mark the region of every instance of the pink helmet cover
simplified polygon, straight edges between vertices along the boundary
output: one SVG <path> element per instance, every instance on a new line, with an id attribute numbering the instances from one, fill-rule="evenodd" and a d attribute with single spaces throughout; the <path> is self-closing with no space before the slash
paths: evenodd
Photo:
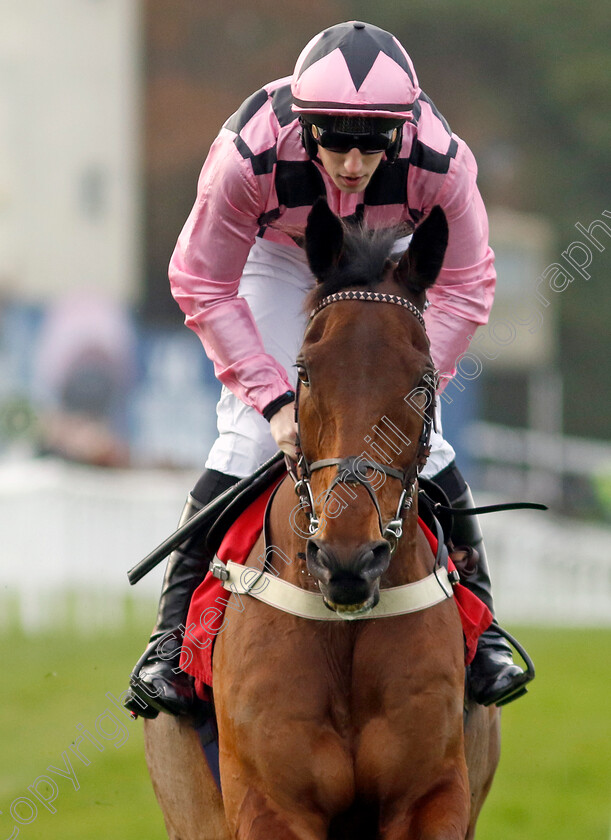
<path id="1" fill-rule="evenodd" d="M 304 114 L 308 113 L 343 114 L 401 119 L 410 119 L 413 104 L 421 92 L 412 62 L 404 48 L 393 35 L 370 24 L 351 21 L 331 27 L 315 36 L 305 47 L 298 59 L 292 79 L 293 111 Z"/>

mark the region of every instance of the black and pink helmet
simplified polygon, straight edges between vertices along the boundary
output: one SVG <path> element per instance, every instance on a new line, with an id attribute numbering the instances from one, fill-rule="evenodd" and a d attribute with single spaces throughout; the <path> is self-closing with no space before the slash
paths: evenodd
<path id="1" fill-rule="evenodd" d="M 293 111 L 303 117 L 320 114 L 404 120 L 410 119 L 413 105 L 420 93 L 417 77 L 411 60 L 404 48 L 392 34 L 371 24 L 355 21 L 350 21 L 332 26 L 315 36 L 305 47 L 298 59 L 292 79 Z"/>

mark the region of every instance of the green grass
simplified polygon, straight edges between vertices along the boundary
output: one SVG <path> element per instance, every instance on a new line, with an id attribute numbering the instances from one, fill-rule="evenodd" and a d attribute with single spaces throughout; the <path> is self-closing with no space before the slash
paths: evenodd
<path id="1" fill-rule="evenodd" d="M 15 632 L 0 637 L 3 677 L 0 692 L 0 838 L 9 840 L 14 822 L 10 815 L 11 804 L 19 797 L 35 798 L 28 788 L 53 765 L 66 773 L 63 755 L 68 754 L 80 789 L 75 790 L 73 782 L 56 774 L 58 793 L 52 814 L 38 801 L 38 816 L 28 825 L 19 825 L 21 840 L 142 840 L 160 840 L 166 836 L 144 763 L 140 722 L 133 723 L 105 696 L 109 692 L 117 696 L 125 689 L 127 676 L 149 629 L 137 623 L 129 632 L 95 639 L 76 636 L 65 631 L 29 638 Z M 609 840 L 611 757 L 608 668 L 611 631 L 509 628 L 516 632 L 535 660 L 538 678 L 527 696 L 503 711 L 503 754 L 493 789 L 480 820 L 478 840 Z M 68 749 L 81 732 L 79 724 L 99 741 L 102 751 L 87 739 L 80 743 L 80 751 L 91 764 L 87 765 Z M 51 794 L 43 779 L 38 789 L 43 797 Z M 28 817 L 26 802 L 17 806 L 22 819 Z M 96 722 L 106 730 L 107 740 L 96 731 Z"/>
<path id="2" fill-rule="evenodd" d="M 609 701 L 611 634 L 609 630 L 582 630 L 521 628 L 517 634 L 535 662 L 537 676 L 527 696 L 506 707 L 503 712 L 501 763 L 479 824 L 478 840 L 548 840 L 577 840 L 609 840 L 611 813 L 611 705 Z"/>
<path id="3" fill-rule="evenodd" d="M 38 815 L 29 825 L 20 825 L 19 840 L 85 840 L 128 840 L 145 837 L 154 840 L 166 837 L 162 818 L 151 787 L 143 755 L 142 725 L 127 718 L 106 694 L 111 692 L 117 699 L 127 686 L 129 673 L 147 637 L 148 628 L 139 625 L 128 634 L 116 635 L 109 634 L 97 639 L 74 636 L 64 631 L 31 638 L 15 633 L 0 638 L 0 646 L 3 676 L 0 692 L 0 741 L 2 745 L 0 766 L 0 838 L 10 838 L 14 821 L 10 815 L 10 807 L 16 797 L 27 797 L 38 805 Z M 57 813 L 50 813 L 27 788 L 44 775 L 56 780 L 59 792 L 52 806 Z M 69 757 L 79 788 L 70 779 L 49 772 L 47 768 L 52 765 L 66 772 L 65 754 Z M 103 749 L 85 738 L 78 746 L 88 765 L 68 748 L 86 729 Z M 26 819 L 30 814 L 26 803 L 17 806 L 19 815 Z M 43 797 L 51 795 L 43 779 L 38 789 Z M 109 737 L 105 739 L 96 731 L 96 721 Z"/>

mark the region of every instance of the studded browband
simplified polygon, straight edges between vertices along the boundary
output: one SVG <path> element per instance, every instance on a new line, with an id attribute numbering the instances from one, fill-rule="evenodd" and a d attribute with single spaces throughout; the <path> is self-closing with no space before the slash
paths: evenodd
<path id="1" fill-rule="evenodd" d="M 406 309 L 417 318 L 423 328 L 426 328 L 423 316 L 418 307 L 409 300 L 401 296 L 368 290 L 348 290 L 337 292 L 322 298 L 310 313 L 310 320 L 324 308 L 330 304 L 343 300 L 353 300 L 379 302 L 389 303 L 401 306 Z"/>

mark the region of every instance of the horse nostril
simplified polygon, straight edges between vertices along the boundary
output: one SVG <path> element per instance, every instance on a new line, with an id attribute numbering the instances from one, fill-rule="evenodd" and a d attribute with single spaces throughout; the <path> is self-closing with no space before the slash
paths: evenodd
<path id="1" fill-rule="evenodd" d="M 315 538 L 309 538 L 306 543 L 306 562 L 308 570 L 314 577 L 324 583 L 328 583 L 331 576 L 331 572 L 328 561 L 329 559 L 323 546 Z"/>
<path id="2" fill-rule="evenodd" d="M 385 540 L 374 541 L 364 545 L 342 560 L 329 545 L 325 545 L 324 541 L 309 537 L 306 544 L 306 559 L 308 571 L 318 580 L 324 584 L 346 578 L 359 579 L 367 583 L 377 580 L 388 568 L 391 556 L 389 543 Z"/>
<path id="3" fill-rule="evenodd" d="M 390 547 L 389 543 L 385 539 L 370 543 L 361 553 L 353 567 L 367 580 L 374 580 L 380 577 L 387 569 L 389 565 L 391 556 Z"/>

